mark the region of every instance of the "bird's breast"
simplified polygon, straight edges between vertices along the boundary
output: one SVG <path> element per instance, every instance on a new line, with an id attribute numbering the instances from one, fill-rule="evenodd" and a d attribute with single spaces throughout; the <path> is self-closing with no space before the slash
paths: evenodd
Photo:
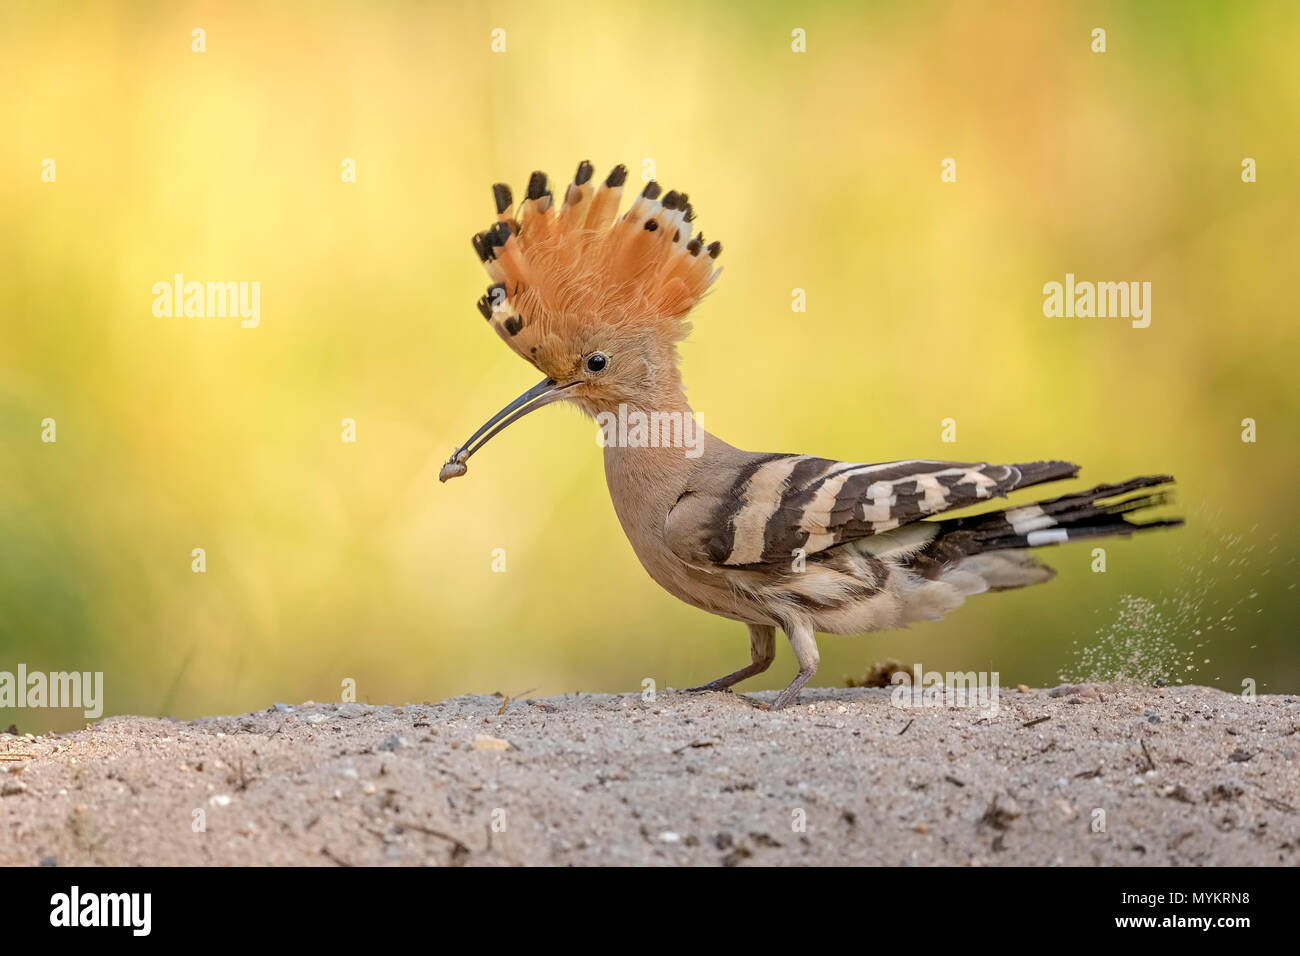
<path id="1" fill-rule="evenodd" d="M 759 605 L 736 591 L 730 570 L 708 569 L 688 563 L 677 556 L 665 541 L 664 530 L 669 513 L 689 488 L 694 469 L 692 462 L 682 456 L 680 450 L 613 448 L 607 446 L 604 451 L 607 483 L 616 514 L 627 538 L 642 565 L 653 580 L 678 599 L 697 608 L 737 620 L 756 623 L 774 623 Z"/>

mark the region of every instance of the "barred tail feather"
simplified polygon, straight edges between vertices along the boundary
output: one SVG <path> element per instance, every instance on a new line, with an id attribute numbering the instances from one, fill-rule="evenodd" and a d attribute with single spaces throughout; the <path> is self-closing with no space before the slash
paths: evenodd
<path id="1" fill-rule="evenodd" d="M 1018 507 L 936 522 L 940 529 L 933 541 L 909 560 L 915 572 L 935 579 L 956 570 L 985 576 L 991 591 L 1019 587 L 1050 579 L 1055 573 L 1023 550 L 1106 536 L 1127 536 L 1137 532 L 1183 525 L 1183 519 L 1132 520 L 1129 515 L 1168 503 L 1172 495 L 1159 487 L 1173 482 L 1170 475 L 1140 477 Z"/>

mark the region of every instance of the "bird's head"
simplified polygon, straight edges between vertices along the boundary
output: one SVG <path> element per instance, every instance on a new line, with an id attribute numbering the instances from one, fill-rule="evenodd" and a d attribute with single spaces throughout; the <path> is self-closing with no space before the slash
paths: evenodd
<path id="1" fill-rule="evenodd" d="M 473 237 L 473 245 L 492 280 L 477 309 L 507 345 L 544 374 L 545 379 L 505 407 L 454 453 L 439 477 L 443 480 L 465 473 L 465 460 L 500 430 L 535 409 L 567 399 L 592 416 L 624 405 L 647 411 L 679 407 L 683 397 L 675 344 L 689 333 L 687 317 L 719 272 L 713 267 L 722 247 L 691 234 L 694 212 L 686 194 L 648 184 L 626 212 L 616 219 L 628 170 L 618 165 L 598 188 L 593 187 L 591 163 L 582 162 L 558 206 L 543 173 L 533 173 L 517 215 L 509 186 L 493 186 L 498 221 Z"/>

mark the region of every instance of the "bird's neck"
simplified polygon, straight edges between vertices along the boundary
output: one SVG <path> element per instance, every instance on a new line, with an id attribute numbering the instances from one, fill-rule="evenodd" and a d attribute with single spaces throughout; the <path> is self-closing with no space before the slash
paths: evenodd
<path id="1" fill-rule="evenodd" d="M 608 486 L 618 515 L 629 535 L 635 537 L 662 527 L 663 519 L 686 487 L 689 477 L 707 458 L 712 440 L 681 391 L 661 395 L 651 401 L 627 403 L 597 414 Z"/>

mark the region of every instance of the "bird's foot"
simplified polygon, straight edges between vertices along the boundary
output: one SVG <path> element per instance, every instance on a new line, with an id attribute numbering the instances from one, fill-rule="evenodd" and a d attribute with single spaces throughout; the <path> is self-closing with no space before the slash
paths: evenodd
<path id="1" fill-rule="evenodd" d="M 722 680 L 716 680 L 706 684 L 694 687 L 683 689 L 681 693 L 697 693 L 713 691 L 722 692 L 730 692 L 731 684 L 722 682 Z"/>
<path id="2" fill-rule="evenodd" d="M 759 662 L 748 665 L 739 670 L 702 685 L 688 689 L 684 692 L 690 693 L 710 691 L 723 692 L 740 682 L 763 672 L 768 666 L 766 662 Z"/>
<path id="3" fill-rule="evenodd" d="M 783 691 L 765 708 L 770 711 L 778 711 L 783 709 L 796 700 L 798 696 L 798 690 L 791 694 L 788 688 Z"/>
<path id="4" fill-rule="evenodd" d="M 795 702 L 804 686 L 816 672 L 816 665 L 801 670 L 791 684 L 781 691 L 768 708 L 771 711 L 778 711 Z"/>

